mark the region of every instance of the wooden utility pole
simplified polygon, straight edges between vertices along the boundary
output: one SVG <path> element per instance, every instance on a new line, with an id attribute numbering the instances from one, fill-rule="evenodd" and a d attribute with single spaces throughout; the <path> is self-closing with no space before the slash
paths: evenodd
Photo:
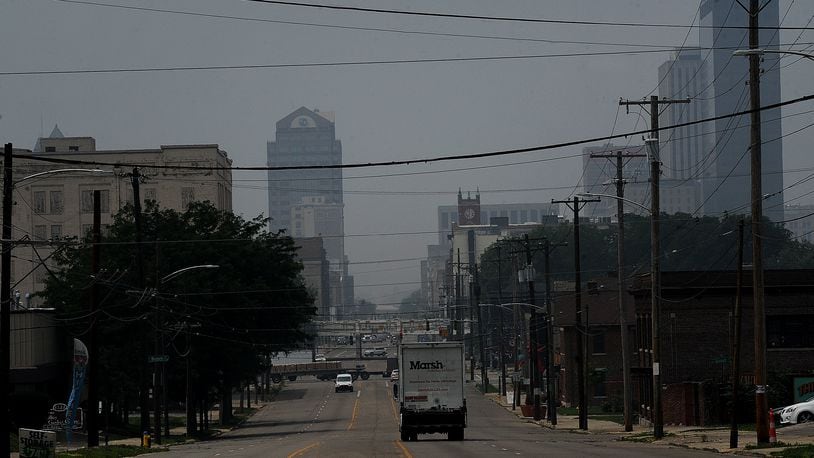
<path id="1" fill-rule="evenodd" d="M 93 277 L 90 293 L 90 301 L 91 323 L 89 333 L 88 395 L 87 426 L 87 447 L 99 446 L 98 400 L 99 382 L 100 347 L 98 343 L 98 320 L 96 314 L 99 307 L 99 286 L 101 226 L 101 194 L 100 190 L 93 190 L 93 216 L 91 269 Z M 105 401 L 105 408 L 109 405 Z"/>
<path id="2" fill-rule="evenodd" d="M 738 224 L 738 249 L 737 264 L 736 293 L 733 317 L 733 328 L 731 345 L 732 357 L 732 391 L 731 414 L 730 448 L 738 448 L 738 429 L 737 414 L 739 402 L 738 393 L 739 388 L 740 352 L 741 314 L 743 255 L 744 220 L 742 218 Z"/>
<path id="3" fill-rule="evenodd" d="M 589 326 L 587 309 L 583 312 L 581 305 L 581 278 L 580 255 L 580 227 L 579 212 L 584 204 L 601 201 L 597 199 L 581 199 L 575 195 L 572 201 L 568 200 L 558 201 L 552 199 L 552 203 L 564 203 L 573 211 L 574 225 L 574 257 L 575 279 L 575 310 L 576 318 L 575 327 L 577 334 L 581 334 L 577 340 L 577 352 L 580 363 L 577 370 L 579 390 L 579 429 L 588 430 L 587 403 L 587 378 L 588 362 L 587 341 Z"/>
<path id="4" fill-rule="evenodd" d="M 530 308 L 529 331 L 529 350 L 527 358 L 529 371 L 529 385 L 532 391 L 534 411 L 533 418 L 538 421 L 542 418 L 540 410 L 540 394 L 538 384 L 537 349 L 537 330 L 532 327 L 537 326 L 536 311 L 536 304 L 534 278 L 534 273 L 530 243 L 528 234 L 524 234 L 524 243 L 526 258 L 526 276 Z"/>
<path id="5" fill-rule="evenodd" d="M 756 427 L 757 444 L 769 444 L 768 406 L 766 394 L 767 384 L 766 339 L 764 284 L 762 244 L 762 177 L 760 75 L 760 56 L 753 52 L 749 57 L 749 77 L 751 120 L 750 138 L 751 172 L 751 206 L 753 299 L 754 307 L 754 341 L 755 355 L 754 360 Z M 760 8 L 758 0 L 750 0 L 748 9 L 749 23 L 749 49 L 759 49 L 759 12 L 769 4 L 769 0 Z"/>
<path id="6" fill-rule="evenodd" d="M 652 371 L 653 415 L 654 437 L 658 439 L 664 437 L 663 424 L 663 415 L 661 397 L 660 346 L 660 239 L 659 229 L 660 209 L 659 179 L 660 175 L 659 138 L 659 105 L 665 105 L 675 103 L 689 103 L 690 99 L 674 100 L 663 99 L 659 100 L 657 96 L 651 96 L 649 101 L 626 101 L 620 100 L 619 104 L 627 106 L 632 105 L 644 106 L 649 105 L 651 118 L 651 137 L 646 142 L 650 150 L 651 212 L 651 300 Z"/>
<path id="7" fill-rule="evenodd" d="M 553 334 L 554 322 L 553 306 L 551 296 L 551 284 L 550 253 L 552 247 L 567 246 L 567 243 L 563 242 L 552 245 L 548 239 L 544 239 L 543 246 L 545 258 L 545 280 L 546 288 L 545 292 L 546 302 L 546 344 L 547 354 L 546 371 L 547 375 L 546 379 L 547 383 L 546 389 L 547 395 L 547 408 L 548 418 L 552 425 L 557 425 L 557 397 L 556 383 L 558 376 L 554 372 L 554 338 Z"/>
<path id="8" fill-rule="evenodd" d="M 0 371 L 0 397 L 3 401 L 0 405 L 0 456 L 10 456 L 10 445 L 9 432 L 11 428 L 10 395 L 11 390 L 10 375 L 10 327 L 11 293 L 12 207 L 13 175 L 12 170 L 13 148 L 11 143 L 6 143 L 4 149 L 3 178 L 3 202 L 2 225 L 2 251 L 0 271 Z"/>
<path id="9" fill-rule="evenodd" d="M 617 172 L 616 176 L 617 202 L 617 225 L 618 229 L 617 236 L 617 284 L 620 332 L 621 338 L 623 378 L 624 426 L 625 431 L 632 431 L 632 391 L 628 334 L 628 327 L 626 321 L 626 310 L 624 298 L 624 191 L 625 181 L 623 177 L 624 159 L 647 156 L 644 154 L 624 152 L 620 150 L 613 153 L 591 153 L 590 158 L 615 158 Z"/>

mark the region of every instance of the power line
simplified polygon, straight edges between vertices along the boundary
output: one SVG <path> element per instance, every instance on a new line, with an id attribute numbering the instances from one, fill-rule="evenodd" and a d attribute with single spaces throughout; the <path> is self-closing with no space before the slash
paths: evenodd
<path id="1" fill-rule="evenodd" d="M 349 169 L 434 163 L 447 161 L 477 159 L 512 155 L 561 148 L 589 143 L 599 142 L 636 135 L 650 134 L 651 130 L 647 129 L 613 135 L 568 141 L 532 147 L 476 153 L 422 158 L 405 160 L 343 164 L 309 165 L 277 166 L 232 166 L 228 167 L 218 166 L 153 165 L 148 168 L 155 169 L 188 170 L 251 170 L 255 171 L 286 170 L 339 169 Z M 659 131 L 741 116 L 757 111 L 769 110 L 806 101 L 814 100 L 814 94 L 804 96 L 756 108 L 677 124 L 667 127 L 659 127 Z M 48 157 L 43 157 L 39 155 L 15 154 L 17 158 L 53 163 L 81 165 L 91 165 L 117 167 L 128 167 L 143 166 L 121 162 L 114 163 L 97 161 L 86 161 Z"/>
<path id="2" fill-rule="evenodd" d="M 196 12 L 192 11 L 142 7 L 112 4 L 100 2 L 76 0 L 56 0 L 65 3 L 113 8 L 146 12 L 172 14 L 218 19 L 236 20 L 240 21 L 292 25 L 345 30 L 364 31 L 429 36 L 514 41 L 553 44 L 568 44 L 606 46 L 622 46 L 644 48 L 665 48 L 670 46 L 665 45 L 642 43 L 631 43 L 584 41 L 564 40 L 476 34 L 463 34 L 444 32 L 436 32 L 400 29 L 376 27 L 351 26 L 323 23 L 260 18 Z"/>
<path id="3" fill-rule="evenodd" d="M 462 19 L 470 19 L 494 21 L 578 25 L 658 28 L 685 28 L 689 26 L 680 24 L 597 21 L 535 18 L 519 17 L 473 15 L 416 11 L 358 7 L 339 5 L 320 5 L 301 2 L 274 0 L 243 0 L 249 2 L 276 5 L 292 6 L 332 10 L 385 14 Z M 812 30 L 805 27 L 768 27 L 762 26 L 758 29 L 803 30 Z M 723 28 L 748 30 L 749 26 L 723 26 Z M 713 28 L 712 26 L 692 25 L 688 27 L 703 29 L 708 28 Z"/>

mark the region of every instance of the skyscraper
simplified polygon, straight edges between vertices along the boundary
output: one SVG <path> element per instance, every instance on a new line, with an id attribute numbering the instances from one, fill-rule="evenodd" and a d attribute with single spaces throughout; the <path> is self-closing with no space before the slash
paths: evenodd
<path id="1" fill-rule="evenodd" d="M 668 130 L 660 134 L 661 146 L 660 156 L 662 161 L 664 174 L 668 178 L 690 180 L 700 179 L 704 165 L 703 125 L 696 124 Z M 659 66 L 658 72 L 659 80 L 659 98 L 682 99 L 693 97 L 702 92 L 705 86 L 705 80 L 702 70 L 702 53 L 697 50 L 677 50 L 673 58 Z M 694 100 L 688 104 L 668 104 L 660 114 L 660 125 L 667 127 L 706 118 L 706 104 Z"/>
<path id="2" fill-rule="evenodd" d="M 268 193 L 270 224 L 272 230 L 286 229 L 287 234 L 299 237 L 323 237 L 325 241 L 326 255 L 333 265 L 340 266 L 345 262 L 344 245 L 342 241 L 344 234 L 344 211 L 342 172 L 341 168 L 325 168 L 327 169 L 273 170 L 268 171 L 269 189 Z M 267 143 L 268 166 L 321 166 L 342 164 L 342 143 L 336 139 L 333 112 L 322 112 L 301 107 L 276 123 L 276 139 Z"/>
<path id="3" fill-rule="evenodd" d="M 324 318 L 341 319 L 354 302 L 353 277 L 349 275 L 347 258 L 344 251 L 344 210 L 342 168 L 316 168 L 312 169 L 268 170 L 270 230 L 282 230 L 299 240 L 303 238 L 320 238 L 329 265 L 327 275 L 321 282 L 330 312 L 326 310 L 326 305 L 322 304 L 320 315 Z M 276 139 L 267 143 L 268 166 L 275 167 L 328 166 L 342 164 L 342 144 L 336 138 L 333 112 L 322 112 L 301 107 L 276 123 Z"/>
<path id="4" fill-rule="evenodd" d="M 719 116 L 750 109 L 748 81 L 748 59 L 732 54 L 734 50 L 749 48 L 748 12 L 735 0 L 703 0 L 700 7 L 700 47 L 713 49 L 704 59 L 702 72 L 707 83 L 693 103 L 705 103 L 707 116 Z M 704 124 L 703 155 L 711 155 L 702 167 L 702 195 L 705 202 L 704 213 L 712 216 L 724 213 L 748 213 L 750 201 L 750 119 L 748 114 Z M 764 214 L 775 221 L 783 218 L 783 168 L 780 108 L 761 111 L 762 157 L 762 190 L 764 195 L 771 195 L 763 202 Z M 780 80 L 780 67 L 777 55 L 767 54 L 762 60 L 760 82 L 762 106 L 778 103 L 781 99 Z M 769 1 L 759 14 L 759 47 L 765 49 L 778 49 L 779 37 L 779 1 Z"/>

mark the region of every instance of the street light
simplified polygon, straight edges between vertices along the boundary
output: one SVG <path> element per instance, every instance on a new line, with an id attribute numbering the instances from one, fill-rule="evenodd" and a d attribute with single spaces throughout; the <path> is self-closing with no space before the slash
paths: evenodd
<path id="1" fill-rule="evenodd" d="M 2 236 L 0 242 L 2 249 L 0 260 L 0 344 L 1 349 L 0 354 L 0 397 L 5 401 L 1 404 L 6 411 L 0 413 L 0 456 L 8 456 L 10 452 L 10 445 L 8 433 L 10 426 L 10 414 L 8 410 L 10 405 L 10 350 L 11 340 L 10 336 L 11 278 L 10 274 L 12 250 L 12 207 L 13 203 L 12 194 L 15 185 L 26 180 L 44 175 L 68 172 L 76 172 L 97 173 L 106 171 L 95 169 L 57 169 L 39 173 L 14 181 L 12 172 L 13 148 L 11 142 L 4 145 L 4 156 L 3 167 L 4 171 L 3 192 Z"/>
<path id="2" fill-rule="evenodd" d="M 219 268 L 220 265 L 206 264 L 183 267 L 156 280 L 156 285 L 153 289 L 152 293 L 156 315 L 155 316 L 155 354 L 152 361 L 154 364 L 153 369 L 153 386 L 155 435 L 156 443 L 161 445 L 161 420 L 160 422 L 162 400 L 159 396 L 158 392 L 159 380 L 162 388 L 162 396 L 165 409 L 166 407 L 166 387 L 164 382 L 165 376 L 165 369 L 161 346 L 161 320 L 159 311 L 157 306 L 158 286 L 164 284 L 177 277 L 194 270 Z M 187 359 L 187 392 L 186 394 L 187 428 L 189 432 L 190 405 L 189 400 L 189 359 Z M 159 378 L 158 369 L 157 364 L 161 364 L 161 373 Z"/>
<path id="3" fill-rule="evenodd" d="M 636 206 L 648 212 L 649 213 L 651 209 L 638 202 L 625 198 L 620 197 L 615 195 L 607 194 L 595 193 L 585 192 L 583 193 L 577 193 L 578 196 L 583 197 L 581 196 L 590 197 L 609 198 L 622 201 L 629 204 Z"/>
<path id="4" fill-rule="evenodd" d="M 803 52 L 788 50 L 776 50 L 757 48 L 752 49 L 738 50 L 733 52 L 733 56 L 762 56 L 765 54 L 784 54 L 795 55 L 812 60 L 814 60 L 814 55 L 808 54 Z"/>

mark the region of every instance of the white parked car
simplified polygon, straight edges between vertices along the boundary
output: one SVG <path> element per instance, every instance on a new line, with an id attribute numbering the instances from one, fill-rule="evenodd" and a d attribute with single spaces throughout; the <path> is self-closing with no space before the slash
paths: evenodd
<path id="1" fill-rule="evenodd" d="M 391 381 L 396 382 L 399 380 L 399 370 L 397 369 L 393 369 L 390 376 Z"/>
<path id="2" fill-rule="evenodd" d="M 315 362 L 323 362 L 327 361 L 327 359 L 324 354 L 317 354 L 314 359 Z"/>
<path id="3" fill-rule="evenodd" d="M 335 392 L 346 391 L 353 392 L 353 379 L 352 375 L 347 373 L 338 374 L 335 380 Z"/>
<path id="4" fill-rule="evenodd" d="M 779 409 L 775 409 L 775 412 L 779 412 L 781 424 L 793 424 L 810 422 L 814 421 L 814 398 L 807 401 L 795 404 Z"/>

